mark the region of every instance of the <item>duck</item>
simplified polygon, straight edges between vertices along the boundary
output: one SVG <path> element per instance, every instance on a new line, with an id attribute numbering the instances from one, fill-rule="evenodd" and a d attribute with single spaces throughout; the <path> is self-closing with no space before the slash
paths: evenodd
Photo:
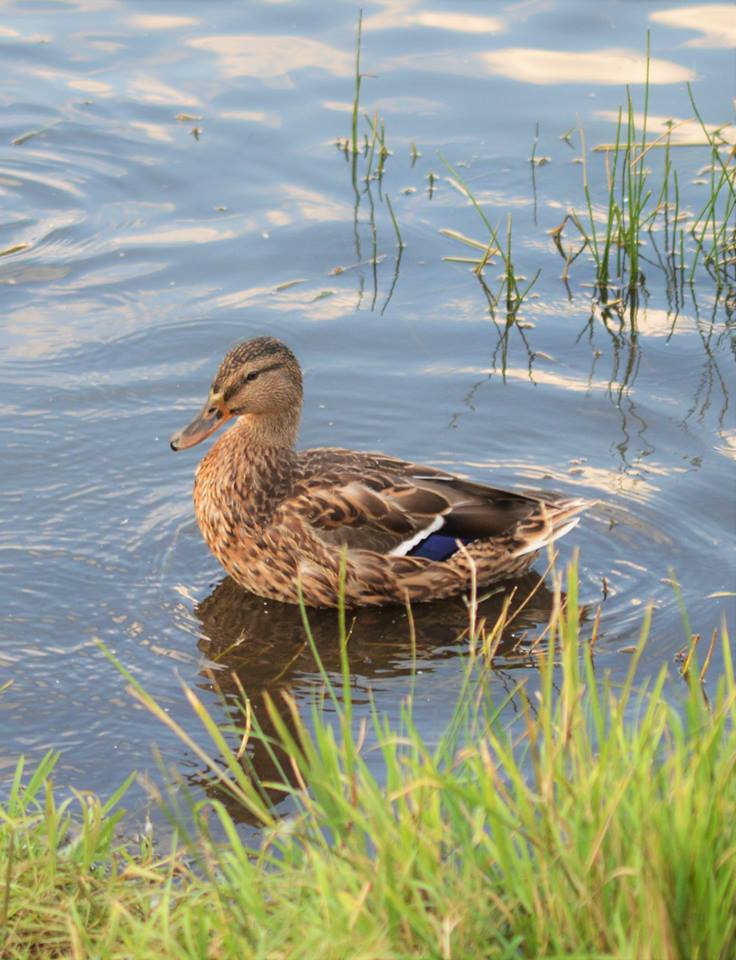
<path id="1" fill-rule="evenodd" d="M 195 472 L 193 497 L 196 518 L 205 542 L 230 577 L 249 592 L 268 599 L 312 607 L 361 606 L 426 602 L 452 596 L 524 575 L 540 550 L 573 529 L 592 500 L 500 490 L 436 468 L 384 454 L 333 447 L 295 449 L 303 402 L 303 377 L 297 357 L 285 343 L 269 335 L 239 342 L 226 353 L 212 381 L 205 404 L 197 416 L 169 439 L 174 452 L 190 448 L 233 421 L 200 461 Z"/>

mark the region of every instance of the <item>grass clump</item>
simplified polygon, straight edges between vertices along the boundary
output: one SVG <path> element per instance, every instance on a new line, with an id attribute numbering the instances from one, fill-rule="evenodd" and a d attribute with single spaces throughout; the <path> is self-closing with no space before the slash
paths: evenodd
<path id="1" fill-rule="evenodd" d="M 573 133 L 578 133 L 582 174 L 582 197 L 570 206 L 561 223 L 548 232 L 564 264 L 562 280 L 571 298 L 570 277 L 573 264 L 585 264 L 594 305 L 626 322 L 632 335 L 637 333 L 637 309 L 646 300 L 653 276 L 664 280 L 669 303 L 678 308 L 684 304 L 686 286 L 692 291 L 697 279 L 706 281 L 731 309 L 736 282 L 736 147 L 723 136 L 723 129 L 706 126 L 689 83 L 687 87 L 691 115 L 687 119 L 667 121 L 661 134 L 653 136 L 650 109 L 650 46 L 648 33 L 642 106 L 638 108 L 627 85 L 624 106 L 618 109 L 614 141 L 588 148 L 582 122 L 559 137 L 572 148 Z M 498 290 L 485 289 L 492 317 L 503 309 L 508 323 L 513 321 L 541 271 L 525 287 L 515 270 L 511 246 L 511 214 L 507 218 L 506 240 L 500 238 L 501 229 L 490 222 L 483 207 L 454 168 L 447 163 L 449 182 L 471 202 L 487 231 L 487 238 L 475 239 L 450 228 L 439 230 L 443 235 L 473 249 L 472 255 L 446 256 L 443 260 L 471 265 L 478 279 L 497 256 L 504 265 Z M 707 150 L 706 162 L 692 183 L 704 187 L 707 194 L 704 203 L 684 179 L 673 158 L 684 147 Z M 537 126 L 530 159 L 534 204 L 534 226 L 537 222 L 536 168 L 545 164 L 550 158 L 536 155 L 540 131 Z M 593 159 L 603 154 L 603 170 Z"/>
<path id="2" fill-rule="evenodd" d="M 581 639 L 576 573 L 570 570 L 566 597 L 558 581 L 547 650 L 539 653 L 539 689 L 535 696 L 515 692 L 523 717 L 523 733 L 510 734 L 499 722 L 499 706 L 488 699 L 482 635 L 471 651 L 467 680 L 452 723 L 436 745 L 425 741 L 413 721 L 410 698 L 397 725 L 374 713 L 372 730 L 354 729 L 350 705 L 349 640 L 342 618 L 344 700 L 335 697 L 324 674 L 332 715 L 316 706 L 306 719 L 292 700 L 267 705 L 276 734 L 267 741 L 281 775 L 272 783 L 259 783 L 248 768 L 248 741 L 263 736 L 247 705 L 232 744 L 190 689 L 186 693 L 214 744 L 213 751 L 191 744 L 213 775 L 212 795 L 194 809 L 195 830 L 186 840 L 186 851 L 157 855 L 149 844 L 136 851 L 114 839 L 112 804 L 78 796 L 75 819 L 68 802 L 56 807 L 49 758 L 22 788 L 20 766 L 10 801 L 0 812 L 0 876 L 4 877 L 2 957 L 277 957 L 281 958 L 484 957 L 729 958 L 736 952 L 736 686 L 727 635 L 722 636 L 725 671 L 710 702 L 693 669 L 678 708 L 664 698 L 665 669 L 646 690 L 635 689 L 636 666 L 650 626 L 647 615 L 626 682 L 616 687 L 597 674 L 591 647 Z M 264 825 L 258 849 L 247 847 L 232 818 L 240 803 Z M 178 726 L 128 677 L 136 696 L 176 730 Z"/>
<path id="3" fill-rule="evenodd" d="M 690 84 L 686 85 L 693 115 L 686 121 L 669 121 L 663 134 L 652 139 L 648 130 L 650 103 L 650 45 L 647 33 L 645 81 L 641 114 L 637 113 L 630 89 L 626 87 L 626 109 L 619 108 L 614 142 L 593 147 L 593 151 L 605 154 L 605 185 L 592 186 L 584 130 L 579 126 L 583 181 L 584 211 L 571 209 L 551 235 L 565 263 L 564 281 L 572 263 L 585 248 L 593 259 L 595 274 L 595 294 L 600 302 L 629 313 L 634 330 L 637 305 L 645 291 L 646 273 L 652 268 L 663 271 L 671 297 L 681 299 L 684 283 L 694 284 L 697 269 L 704 268 L 718 293 L 732 288 L 736 278 L 736 228 L 733 223 L 736 206 L 736 172 L 734 148 L 723 137 L 719 129 L 708 130 L 697 107 Z M 709 174 L 707 200 L 697 214 L 686 209 L 680 177 L 673 161 L 675 147 L 708 147 L 710 159 L 701 172 Z M 703 140 L 680 141 L 672 138 L 678 127 L 686 123 L 696 123 Z M 578 249 L 563 250 L 562 236 L 571 223 L 583 243 Z M 663 155 L 662 172 L 654 176 L 647 166 L 659 149 Z"/>

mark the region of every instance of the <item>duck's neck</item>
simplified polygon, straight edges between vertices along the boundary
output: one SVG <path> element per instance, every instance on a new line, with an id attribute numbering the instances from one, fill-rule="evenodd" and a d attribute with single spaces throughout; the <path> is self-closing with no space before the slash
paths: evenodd
<path id="1" fill-rule="evenodd" d="M 260 447 L 271 449 L 282 449 L 286 451 L 293 451 L 296 441 L 300 418 L 300 408 L 274 414 L 247 414 L 240 417 L 227 433 L 237 437 L 236 442 L 242 444 L 244 448 L 254 450 Z"/>
<path id="2" fill-rule="evenodd" d="M 240 524 L 258 527 L 267 522 L 274 510 L 291 490 L 296 455 L 294 449 L 299 420 L 298 413 L 294 416 L 273 418 L 243 415 L 219 439 L 200 463 L 195 479 L 195 500 L 199 512 L 200 507 L 209 513 L 214 511 L 225 516 L 237 513 Z"/>

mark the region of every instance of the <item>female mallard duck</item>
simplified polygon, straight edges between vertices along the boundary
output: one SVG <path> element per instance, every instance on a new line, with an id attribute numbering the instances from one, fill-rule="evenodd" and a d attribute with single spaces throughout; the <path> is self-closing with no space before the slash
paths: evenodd
<path id="1" fill-rule="evenodd" d="M 541 497 L 508 492 L 464 480 L 445 472 L 380 454 L 325 447 L 297 452 L 295 446 L 303 398 L 301 369 L 288 346 L 271 337 L 260 337 L 234 346 L 221 362 L 200 415 L 170 439 L 173 451 L 196 445 L 233 417 L 238 422 L 218 440 L 197 467 L 194 486 L 195 513 L 205 541 L 231 577 L 248 590 L 267 598 L 294 603 L 301 597 L 310 606 L 337 606 L 342 577 L 347 606 L 433 600 L 468 590 L 474 570 L 478 586 L 523 574 L 539 549 L 574 528 L 590 501 Z"/>

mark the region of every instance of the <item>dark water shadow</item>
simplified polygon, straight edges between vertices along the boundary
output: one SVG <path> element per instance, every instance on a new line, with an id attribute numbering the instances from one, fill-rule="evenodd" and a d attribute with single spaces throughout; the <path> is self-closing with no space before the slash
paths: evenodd
<path id="1" fill-rule="evenodd" d="M 250 595 L 227 577 L 193 611 L 202 626 L 198 646 L 208 659 L 199 687 L 219 694 L 225 711 L 237 731 L 243 732 L 242 693 L 248 698 L 252 713 L 264 736 L 251 738 L 242 763 L 259 782 L 280 781 L 291 773 L 288 759 L 265 740 L 276 739 L 276 729 L 263 695 L 268 695 L 288 729 L 294 733 L 294 722 L 283 695 L 298 702 L 320 694 L 324 684 L 306 637 L 299 608 Z M 353 706 L 357 719 L 370 714 L 370 691 L 391 678 L 407 678 L 406 693 L 417 670 L 426 678 L 444 661 L 463 656 L 468 650 L 468 611 L 464 600 L 457 598 L 413 607 L 413 630 L 406 611 L 400 607 L 365 608 L 347 615 L 348 647 Z M 509 693 L 515 687 L 509 671 L 532 665 L 530 647 L 540 625 L 548 623 L 554 598 L 538 574 L 530 574 L 523 578 L 507 582 L 478 604 L 478 621 L 493 627 L 508 602 L 507 620 L 494 655 L 493 670 Z M 324 668 L 339 691 L 341 666 L 338 622 L 335 610 L 309 610 L 310 627 Z M 255 819 L 211 779 L 205 768 L 188 774 L 188 783 L 223 802 L 236 821 L 255 824 Z M 283 797 L 278 790 L 266 791 L 270 803 L 277 804 Z"/>

